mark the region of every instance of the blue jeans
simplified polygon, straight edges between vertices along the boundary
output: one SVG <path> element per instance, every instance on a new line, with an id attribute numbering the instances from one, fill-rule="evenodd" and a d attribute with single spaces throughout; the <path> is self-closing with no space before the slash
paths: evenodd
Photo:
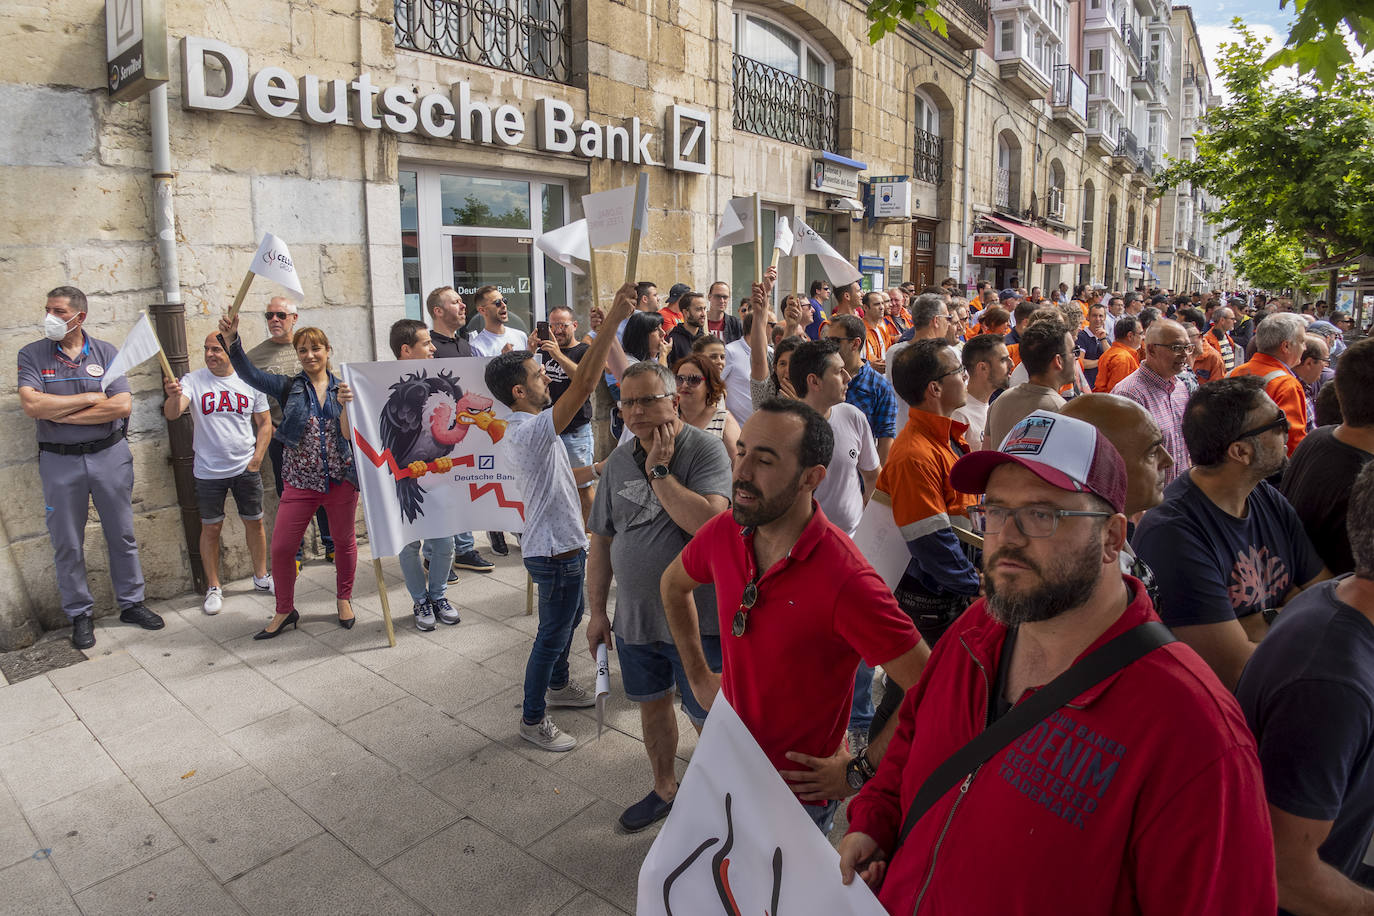
<path id="1" fill-rule="evenodd" d="M 831 799 L 824 805 L 803 804 L 804 810 L 827 838 L 833 828 L 839 805 L 839 799 Z"/>
<path id="2" fill-rule="evenodd" d="M 583 615 L 586 550 L 577 550 L 570 556 L 559 559 L 543 557 L 524 557 L 523 562 L 538 591 L 538 626 L 526 668 L 522 714 L 525 723 L 534 724 L 542 721 L 546 712 L 545 691 L 564 688 L 569 680 L 568 658 L 575 630 Z"/>
<path id="3" fill-rule="evenodd" d="M 593 464 L 594 440 L 591 424 L 587 423 L 572 432 L 566 432 L 559 435 L 567 453 L 571 466 L 575 469 Z M 579 489 L 591 487 L 594 481 L 589 481 L 579 485 Z"/>
<path id="4" fill-rule="evenodd" d="M 873 701 L 873 685 L 874 669 L 860 661 L 856 676 L 855 686 L 848 729 L 849 731 L 861 730 L 867 732 L 873 720 L 875 712 Z"/>
<path id="5" fill-rule="evenodd" d="M 426 560 L 430 559 L 433 551 L 431 546 L 441 540 L 450 540 L 454 546 L 450 556 L 450 565 L 453 557 L 472 551 L 475 547 L 475 542 L 471 532 L 464 532 L 456 535 L 452 538 L 440 539 L 427 539 L 422 542 L 421 555 Z"/>
<path id="6" fill-rule="evenodd" d="M 445 537 L 412 542 L 404 547 L 398 556 L 407 589 L 414 602 L 433 601 L 445 597 L 447 576 L 452 563 L 454 537 Z M 421 562 L 421 546 L 430 560 L 430 569 L 427 576 Z"/>

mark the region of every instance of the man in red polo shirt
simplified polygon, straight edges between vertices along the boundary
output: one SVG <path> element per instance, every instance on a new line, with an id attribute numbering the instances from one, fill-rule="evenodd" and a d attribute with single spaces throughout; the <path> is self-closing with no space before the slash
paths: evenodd
<path id="1" fill-rule="evenodd" d="M 882 665 L 892 681 L 906 689 L 916 682 L 929 654 L 910 620 L 902 613 L 883 581 L 840 529 L 830 523 L 812 498 L 834 450 L 829 423 L 804 402 L 778 399 L 765 402 L 741 429 L 733 483 L 733 509 L 707 522 L 664 573 L 661 588 L 666 617 L 697 701 L 708 710 L 719 688 L 824 833 L 830 831 L 839 799 L 853 794 L 871 777 L 893 730 L 891 726 L 871 743 L 863 756 L 853 759 L 843 745 L 858 664 Z M 692 590 L 711 581 L 716 585 L 724 673 L 712 674 L 702 649 Z"/>
<path id="2" fill-rule="evenodd" d="M 1306 322 L 1298 315 L 1290 313 L 1276 313 L 1262 320 L 1255 331 L 1256 351 L 1254 358 L 1232 370 L 1229 377 L 1256 376 L 1264 380 L 1266 393 L 1284 411 L 1289 423 L 1287 450 L 1290 457 L 1307 433 L 1307 400 L 1301 382 L 1291 370 L 1301 361 L 1306 341 Z"/>

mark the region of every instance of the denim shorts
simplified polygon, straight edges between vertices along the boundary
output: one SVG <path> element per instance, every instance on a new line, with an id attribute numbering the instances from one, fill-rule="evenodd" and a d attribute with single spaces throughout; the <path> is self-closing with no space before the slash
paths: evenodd
<path id="1" fill-rule="evenodd" d="M 670 642 L 661 641 L 645 644 L 629 644 L 616 636 L 616 650 L 619 655 L 622 679 L 627 698 L 636 702 L 648 702 L 667 696 L 676 684 L 684 712 L 692 722 L 699 726 L 704 723 L 707 713 L 694 696 L 687 675 L 675 646 Z M 702 647 L 711 670 L 718 674 L 722 668 L 720 636 L 701 636 Z"/>
<path id="2" fill-rule="evenodd" d="M 572 468 L 587 467 L 593 463 L 594 444 L 593 431 L 590 422 L 573 431 L 563 433 L 558 436 L 564 445 Z M 592 486 L 593 482 L 589 481 L 579 485 L 579 489 Z"/>
<path id="3" fill-rule="evenodd" d="M 264 517 L 263 502 L 263 488 L 260 472 L 246 470 L 234 477 L 207 479 L 195 478 L 195 488 L 199 514 L 202 522 L 206 524 L 217 524 L 223 521 L 225 516 L 224 509 L 227 494 L 232 491 L 240 519 L 244 521 L 260 520 Z"/>

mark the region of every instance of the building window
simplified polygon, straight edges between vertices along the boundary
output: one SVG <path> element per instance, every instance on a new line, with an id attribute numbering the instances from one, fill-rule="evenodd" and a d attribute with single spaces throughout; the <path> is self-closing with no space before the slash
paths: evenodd
<path id="1" fill-rule="evenodd" d="M 1011 19 L 1006 19 L 1001 22 L 999 27 L 1000 37 L 1000 53 L 1007 54 L 1013 54 L 1015 50 L 1015 21 Z"/>
<path id="2" fill-rule="evenodd" d="M 833 87 L 834 65 L 816 45 L 781 22 L 752 12 L 736 12 L 735 17 L 735 53 L 733 57 L 733 78 L 735 94 L 734 128 L 815 149 L 834 151 L 838 145 L 838 106 Z"/>
<path id="3" fill-rule="evenodd" d="M 1005 130 L 997 139 L 997 155 L 993 178 L 993 206 L 1009 213 L 1017 213 L 1020 209 L 1019 179 L 1020 171 L 1020 148 L 1013 135 Z"/>
<path id="4" fill-rule="evenodd" d="M 402 236 L 403 283 L 407 318 L 422 319 L 424 293 L 422 285 L 418 228 L 418 202 L 417 175 L 415 171 L 401 170 L 399 174 L 400 217 Z"/>
<path id="5" fill-rule="evenodd" d="M 1046 194 L 1046 217 L 1063 221 L 1065 213 L 1064 191 L 1065 179 L 1064 169 L 1058 161 L 1054 160 L 1050 163 L 1049 176 L 1049 183 Z"/>
<path id="6" fill-rule="evenodd" d="M 464 62 L 567 83 L 570 77 L 570 34 L 568 8 L 570 0 L 395 0 L 395 47 L 433 54 Z"/>
<path id="7" fill-rule="evenodd" d="M 914 178 L 937 185 L 942 182 L 944 157 L 943 139 L 940 135 L 939 110 L 927 95 L 918 90 L 913 93 L 915 101 L 914 162 Z"/>

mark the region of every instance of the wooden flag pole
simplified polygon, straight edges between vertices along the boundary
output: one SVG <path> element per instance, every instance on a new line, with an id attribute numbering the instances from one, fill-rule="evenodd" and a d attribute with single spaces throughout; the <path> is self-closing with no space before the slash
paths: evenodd
<path id="1" fill-rule="evenodd" d="M 625 283 L 631 283 L 636 282 L 637 266 L 641 243 L 642 227 L 638 224 L 639 214 L 646 204 L 648 181 L 648 175 L 647 171 L 641 171 L 637 179 L 634 207 L 631 216 L 631 228 L 627 255 L 625 275 Z"/>
<path id="2" fill-rule="evenodd" d="M 254 275 L 253 271 L 249 270 L 246 273 L 228 314 L 231 323 L 237 315 L 251 285 Z"/>
<path id="3" fill-rule="evenodd" d="M 396 643 L 387 587 L 384 580 L 381 559 L 374 557 L 373 562 L 373 568 L 376 579 L 383 612 L 384 622 L 389 647 L 395 647 Z"/>
<path id="4" fill-rule="evenodd" d="M 588 274 L 588 280 L 591 290 L 588 321 L 590 326 L 590 309 L 599 307 L 599 290 L 595 259 L 596 249 L 589 245 Z M 604 309 L 603 311 L 603 322 L 604 320 Z"/>
<path id="5" fill-rule="evenodd" d="M 526 605 L 525 616 L 531 616 L 534 612 L 534 584 L 527 571 L 526 598 Z"/>
<path id="6" fill-rule="evenodd" d="M 764 274 L 763 265 L 762 240 L 763 239 L 760 194 L 756 191 L 752 196 L 752 207 L 754 226 L 754 270 L 755 282 L 762 283 Z"/>

